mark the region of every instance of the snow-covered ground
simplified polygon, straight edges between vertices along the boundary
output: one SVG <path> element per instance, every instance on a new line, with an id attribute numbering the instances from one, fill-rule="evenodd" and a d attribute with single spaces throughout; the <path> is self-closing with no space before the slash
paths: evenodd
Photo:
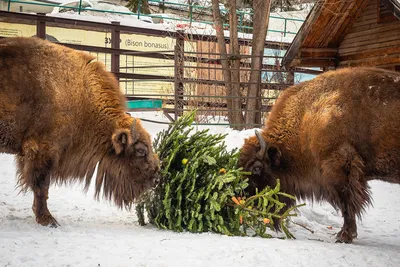
<path id="1" fill-rule="evenodd" d="M 135 212 L 122 210 L 105 201 L 98 202 L 93 199 L 93 186 L 86 195 L 82 191 L 82 185 L 54 186 L 50 188 L 49 209 L 62 226 L 57 228 L 42 227 L 36 224 L 31 208 L 33 197 L 31 193 L 20 194 L 16 187 L 15 168 L 12 155 L 0 154 L 0 266 L 146 266 L 311 266 L 400 266 L 400 186 L 376 181 L 371 182 L 374 201 L 374 207 L 369 208 L 358 226 L 359 238 L 352 244 L 335 244 L 334 234 L 340 230 L 342 221 L 341 214 L 325 203 L 311 203 L 300 209 L 300 216 L 294 220 L 314 230 L 314 235 L 294 224 L 290 227 L 297 240 L 266 239 L 249 237 L 231 237 L 208 233 L 201 234 L 177 233 L 158 229 L 150 225 L 143 227 L 139 226 Z M 229 133 L 226 139 L 229 148 L 241 146 L 245 137 L 254 134 L 252 130 L 237 132 L 224 127 L 212 126 L 211 132 Z M 167 126 L 153 123 L 143 122 L 143 124 L 153 136 Z M 160 113 L 135 113 L 137 117 L 164 121 Z"/>

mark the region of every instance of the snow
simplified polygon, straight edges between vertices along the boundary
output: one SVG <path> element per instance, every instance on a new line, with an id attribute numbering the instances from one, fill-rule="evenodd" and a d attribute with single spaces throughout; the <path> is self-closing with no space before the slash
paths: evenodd
<path id="1" fill-rule="evenodd" d="M 369 208 L 358 226 L 359 238 L 352 244 L 335 244 L 334 236 L 340 229 L 342 222 L 341 214 L 326 203 L 308 203 L 299 210 L 300 216 L 293 220 L 315 230 L 314 234 L 296 225 L 290 225 L 291 232 L 298 238 L 294 240 L 266 239 L 252 237 L 231 237 L 209 233 L 197 234 L 172 232 L 158 229 L 151 225 L 140 227 L 134 211 L 121 210 L 104 200 L 97 201 L 93 199 L 94 191 L 92 186 L 87 194 L 82 192 L 83 185 L 51 186 L 49 193 L 49 209 L 62 226 L 57 228 L 42 227 L 36 224 L 31 208 L 33 197 L 31 193 L 23 194 L 16 187 L 15 168 L 13 156 L 0 153 L 0 266 L 169 266 L 336 266 L 400 266 L 400 186 L 376 181 L 370 182 L 374 200 L 374 207 Z M 227 133 L 226 142 L 230 148 L 241 146 L 245 137 L 252 135 L 255 130 L 235 131 L 225 126 L 211 126 L 210 131 L 214 133 Z M 168 121 L 160 112 L 141 112 L 132 114 L 136 117 L 158 121 Z M 153 137 L 168 125 L 142 122 Z M 208 127 L 199 125 L 199 129 Z"/>
<path id="2" fill-rule="evenodd" d="M 182 18 L 182 20 L 164 20 L 164 23 L 147 23 L 140 20 L 124 6 L 112 5 L 107 4 L 106 8 L 102 8 L 101 4 L 94 2 L 96 5 L 94 9 L 107 9 L 111 11 L 122 12 L 127 14 L 112 13 L 91 11 L 82 11 L 81 14 L 72 10 L 61 13 L 53 12 L 46 16 L 58 17 L 72 19 L 106 23 L 110 23 L 113 21 L 119 21 L 121 25 L 137 27 L 150 29 L 163 30 L 174 32 L 178 30 L 182 30 L 189 34 L 198 34 L 210 36 L 216 36 L 216 31 L 212 24 L 193 21 L 192 23 L 188 22 L 187 19 Z M 307 16 L 308 11 L 299 11 L 297 12 L 285 12 L 271 13 L 271 17 L 269 23 L 269 29 L 274 31 L 269 31 L 266 40 L 269 41 L 287 43 L 291 43 L 294 38 L 295 34 L 288 34 L 285 36 L 280 32 L 275 31 L 283 31 L 285 28 L 285 20 L 276 17 L 288 18 L 303 19 Z M 286 24 L 286 32 L 297 32 L 302 24 L 302 21 L 294 21 L 288 20 Z M 252 34 L 239 33 L 237 37 L 247 39 L 252 39 Z M 224 36 L 229 37 L 229 31 L 224 31 Z M 68 0 L 57 0 L 65 2 Z M 142 17 L 147 15 L 141 14 Z"/>
<path id="3" fill-rule="evenodd" d="M 110 4 L 100 3 L 96 0 L 89 1 L 94 5 L 93 9 L 98 10 L 104 10 L 113 11 L 118 13 L 99 12 L 91 10 L 82 10 L 80 15 L 73 10 L 58 12 L 59 6 L 52 7 L 44 6 L 22 5 L 25 13 L 34 14 L 38 12 L 47 13 L 46 16 L 105 23 L 110 23 L 114 21 L 119 21 L 121 25 L 142 28 L 174 32 L 178 30 L 182 30 L 188 34 L 198 34 L 208 36 L 217 36 L 212 22 L 206 23 L 194 20 L 191 24 L 187 17 L 176 20 L 165 19 L 163 23 L 150 23 L 142 21 L 144 20 L 151 20 L 151 17 L 141 13 L 140 20 L 137 14 L 131 12 L 123 5 L 127 4 L 116 0 L 106 0 Z M 305 11 L 283 12 L 271 13 L 271 17 L 269 21 L 269 30 L 265 41 L 287 43 L 291 43 L 295 36 L 295 34 L 304 22 L 300 21 L 286 20 L 286 25 L 284 18 L 304 19 L 309 11 Z M 47 2 L 55 4 L 64 4 L 68 2 L 68 6 L 72 6 L 77 4 L 80 0 L 46 0 Z M 252 34 L 239 33 L 239 38 L 248 39 L 252 39 Z M 199 1 L 200 5 L 206 6 L 210 4 L 210 0 Z M 13 4 L 12 9 L 17 12 L 19 10 L 19 6 Z M 229 38 L 229 31 L 224 30 L 224 35 Z M 288 33 L 285 37 L 282 32 L 285 28 Z M 187 4 L 187 0 L 182 0 L 178 3 L 183 3 Z M 151 14 L 154 15 L 161 15 L 159 14 Z"/>
<path id="4" fill-rule="evenodd" d="M 282 12 L 270 13 L 268 28 L 268 34 L 269 38 L 275 37 L 279 37 L 283 35 L 282 31 L 286 31 L 288 35 L 284 38 L 285 42 L 292 42 L 296 34 L 299 30 L 307 16 L 310 10 L 302 10 L 300 11 L 292 11 Z"/>
<path id="5" fill-rule="evenodd" d="M 103 16 L 88 14 L 89 13 L 79 15 L 75 12 L 71 11 L 69 12 L 54 14 L 49 14 L 46 16 L 53 17 L 59 17 L 77 20 L 93 21 L 94 22 L 110 23 L 113 21 L 119 21 L 121 25 L 137 27 L 149 29 L 162 30 L 166 30 L 172 32 L 179 30 L 183 30 L 185 32 L 189 34 L 199 34 L 209 36 L 216 36 L 216 30 L 210 25 L 199 23 L 193 23 L 191 27 L 177 27 L 177 25 L 189 25 L 186 21 L 174 23 L 164 23 L 160 24 L 154 23 L 147 23 L 139 20 L 135 18 L 127 18 L 120 15 L 116 14 L 103 13 Z M 287 43 L 291 43 L 295 35 L 291 34 L 285 37 L 281 33 L 277 34 L 270 34 L 266 36 L 266 41 L 278 42 Z M 237 37 L 244 39 L 252 39 L 252 34 L 243 33 L 239 32 Z M 230 32 L 224 29 L 224 36 L 229 37 Z M 281 20 L 278 21 L 281 23 Z"/>
<path id="6" fill-rule="evenodd" d="M 193 21 L 192 26 L 186 26 L 182 28 L 182 25 L 189 25 L 189 23 L 185 21 L 176 21 L 176 23 L 160 23 L 162 24 L 144 22 L 132 17 L 125 16 L 117 14 L 106 13 L 102 13 L 102 15 L 98 15 L 96 11 L 94 15 L 89 12 L 85 12 L 85 14 L 77 14 L 77 12 L 69 11 L 68 12 L 55 14 L 46 14 L 50 17 L 58 17 L 71 19 L 106 23 L 110 23 L 113 21 L 119 21 L 121 25 L 128 26 L 159 30 L 166 30 L 172 32 L 179 30 L 182 30 L 189 34 L 199 34 L 209 36 L 216 36 L 216 30 L 210 25 L 202 23 L 194 22 Z M 285 37 L 280 33 L 266 35 L 266 40 L 269 41 L 287 43 L 291 43 L 295 35 L 291 34 Z M 252 39 L 252 34 L 242 33 L 238 33 L 238 38 L 248 39 Z M 229 37 L 230 32 L 224 29 L 224 36 Z M 276 20 L 279 28 L 283 20 Z M 277 29 L 282 30 L 282 27 Z M 300 27 L 295 25 L 294 27 Z"/>

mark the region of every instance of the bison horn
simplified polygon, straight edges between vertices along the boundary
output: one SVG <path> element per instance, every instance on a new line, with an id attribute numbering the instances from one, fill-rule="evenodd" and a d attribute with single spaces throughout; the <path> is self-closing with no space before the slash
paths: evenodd
<path id="1" fill-rule="evenodd" d="M 131 134 L 133 143 L 137 143 L 136 142 L 138 138 L 137 134 L 139 134 L 136 131 L 136 124 L 137 122 L 135 118 L 134 119 L 134 120 L 131 127 Z"/>
<path id="2" fill-rule="evenodd" d="M 136 119 L 135 118 L 132 124 L 131 129 L 132 135 L 135 130 L 136 123 Z"/>
<path id="3" fill-rule="evenodd" d="M 259 152 L 258 153 L 259 156 L 263 158 L 266 152 L 267 146 L 267 145 L 263 137 L 262 137 L 260 132 L 256 130 L 255 129 L 255 134 L 259 142 L 260 146 L 261 147 Z"/>

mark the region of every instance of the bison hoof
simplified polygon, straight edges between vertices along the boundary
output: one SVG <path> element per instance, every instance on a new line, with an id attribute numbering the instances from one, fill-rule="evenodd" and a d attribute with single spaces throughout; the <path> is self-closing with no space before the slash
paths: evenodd
<path id="1" fill-rule="evenodd" d="M 50 226 L 52 228 L 56 228 L 60 225 L 55 218 L 50 215 L 42 215 L 42 216 L 36 219 L 37 223 L 42 225 L 45 226 Z"/>
<path id="2" fill-rule="evenodd" d="M 337 235 L 337 238 L 336 243 L 352 243 L 353 239 L 357 237 L 357 232 L 353 232 L 351 233 L 347 230 L 342 229 Z"/>

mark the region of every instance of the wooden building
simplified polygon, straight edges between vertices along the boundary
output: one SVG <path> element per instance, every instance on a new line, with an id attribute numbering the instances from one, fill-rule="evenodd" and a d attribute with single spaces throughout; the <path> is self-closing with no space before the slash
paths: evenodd
<path id="1" fill-rule="evenodd" d="M 400 71 L 400 0 L 322 0 L 317 2 L 286 53 L 281 64 L 287 68 L 300 67 L 320 67 L 324 69 L 328 69 L 352 66 L 375 66 Z"/>

